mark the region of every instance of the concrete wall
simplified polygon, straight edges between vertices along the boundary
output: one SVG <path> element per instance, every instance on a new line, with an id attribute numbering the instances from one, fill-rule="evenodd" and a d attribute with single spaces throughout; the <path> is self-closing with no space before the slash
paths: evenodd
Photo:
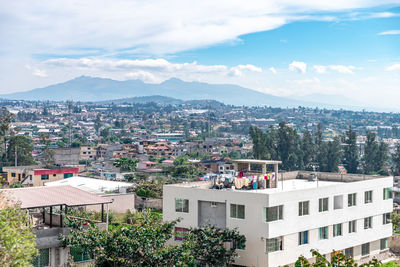
<path id="1" fill-rule="evenodd" d="M 300 255 L 311 258 L 310 249 L 317 249 L 323 254 L 329 254 L 334 250 L 343 250 L 350 247 L 354 247 L 354 255 L 356 260 L 361 260 L 361 247 L 363 243 L 371 242 L 371 255 L 378 253 L 380 239 L 390 237 L 392 233 L 392 224 L 382 224 L 382 214 L 392 211 L 392 199 L 383 200 L 383 188 L 392 186 L 393 182 L 392 177 L 361 181 L 350 183 L 333 183 L 329 185 L 317 187 L 317 182 L 313 188 L 292 190 L 288 189 L 269 189 L 253 191 L 225 190 L 215 190 L 201 188 L 205 183 L 194 186 L 164 185 L 163 210 L 163 220 L 170 221 L 181 217 L 182 221 L 178 223 L 177 227 L 198 227 L 198 201 L 206 201 L 225 202 L 228 208 L 231 203 L 245 205 L 245 219 L 230 218 L 229 208 L 226 212 L 226 227 L 232 229 L 237 227 L 240 232 L 246 236 L 246 249 L 238 251 L 240 257 L 236 260 L 236 264 L 248 266 L 279 266 L 294 263 Z M 263 209 L 272 206 L 283 205 L 283 220 L 264 222 Z M 283 250 L 265 254 L 265 239 L 283 236 L 284 241 Z M 175 198 L 189 199 L 189 213 L 175 211 Z M 299 201 L 310 201 L 309 215 L 298 216 L 298 205 Z M 329 209 L 325 212 L 318 212 L 318 200 L 323 197 L 329 197 Z M 309 244 L 298 246 L 298 232 L 309 231 Z M 335 195 L 343 195 L 343 209 L 333 210 L 333 200 Z M 329 226 L 329 238 L 325 240 L 319 240 L 318 233 L 319 227 Z M 373 203 L 364 204 L 364 191 L 373 190 Z M 333 237 L 333 224 L 342 223 L 342 236 Z M 352 220 L 357 220 L 357 232 L 348 234 L 348 222 Z M 348 194 L 356 193 L 356 206 L 348 207 L 347 202 Z M 363 226 L 365 217 L 373 217 L 372 229 L 364 230 Z"/>
<path id="2" fill-rule="evenodd" d="M 135 208 L 139 210 L 142 209 L 149 209 L 156 210 L 160 211 L 163 210 L 163 199 L 151 198 L 146 198 L 135 195 Z"/>
<path id="3" fill-rule="evenodd" d="M 54 160 L 56 164 L 71 165 L 75 165 L 79 164 L 80 154 L 81 148 L 77 147 L 79 148 L 56 148 L 52 149 L 54 152 Z"/>
<path id="4" fill-rule="evenodd" d="M 117 213 L 124 213 L 128 211 L 128 210 L 132 212 L 135 211 L 135 194 L 108 194 L 100 196 L 113 201 L 112 203 L 108 204 L 109 206 L 109 211 L 111 211 Z M 99 212 L 101 212 L 101 205 L 93 205 L 85 207 L 87 210 L 91 210 Z M 106 210 L 106 204 L 105 206 L 105 212 Z"/>

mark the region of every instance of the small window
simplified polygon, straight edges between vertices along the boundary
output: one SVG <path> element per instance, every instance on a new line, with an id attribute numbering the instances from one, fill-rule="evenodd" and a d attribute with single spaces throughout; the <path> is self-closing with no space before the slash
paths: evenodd
<path id="1" fill-rule="evenodd" d="M 334 196 L 334 209 L 342 209 L 343 207 L 343 195 L 337 195 L 339 196 Z"/>
<path id="2" fill-rule="evenodd" d="M 349 248 L 346 248 L 345 251 L 345 257 L 348 258 L 352 258 L 354 257 L 353 254 L 354 256 L 353 251 L 353 247 Z"/>
<path id="3" fill-rule="evenodd" d="M 328 210 L 329 198 L 320 198 L 319 201 L 319 212 L 329 211 Z"/>
<path id="4" fill-rule="evenodd" d="M 188 213 L 189 211 L 189 200 L 187 199 L 175 199 L 175 208 L 176 212 L 183 212 Z"/>
<path id="5" fill-rule="evenodd" d="M 304 232 L 299 232 L 299 238 L 298 243 L 299 245 L 308 244 L 308 231 L 302 231 Z"/>
<path id="6" fill-rule="evenodd" d="M 364 218 L 364 229 L 368 229 L 372 228 L 372 217 L 366 217 L 368 218 Z"/>
<path id="7" fill-rule="evenodd" d="M 16 173 L 11 173 L 12 178 L 13 177 L 16 177 Z"/>
<path id="8" fill-rule="evenodd" d="M 371 190 L 369 191 L 365 191 L 364 196 L 365 201 L 363 202 L 368 203 L 372 203 L 372 195 L 373 191 Z"/>
<path id="9" fill-rule="evenodd" d="M 364 256 L 369 255 L 370 251 L 370 244 L 368 243 L 364 243 L 366 244 L 362 244 L 362 249 L 361 253 L 363 257 Z"/>
<path id="10" fill-rule="evenodd" d="M 388 247 L 388 238 L 384 238 L 380 240 L 380 249 L 383 250 L 387 249 Z"/>
<path id="11" fill-rule="evenodd" d="M 188 228 L 175 227 L 175 235 L 174 240 L 177 241 L 183 241 L 185 238 L 186 233 L 187 235 L 188 229 Z"/>
<path id="12" fill-rule="evenodd" d="M 357 226 L 356 222 L 358 221 L 354 220 L 353 221 L 349 221 L 349 233 L 353 233 L 356 232 L 356 224 Z"/>
<path id="13" fill-rule="evenodd" d="M 392 213 L 387 213 L 383 214 L 383 224 L 390 224 L 392 221 Z"/>
<path id="14" fill-rule="evenodd" d="M 391 199 L 392 197 L 392 188 L 390 187 L 386 188 L 384 188 L 383 191 L 383 198 L 384 200 Z"/>
<path id="15" fill-rule="evenodd" d="M 342 235 L 342 224 L 337 224 L 333 225 L 333 237 L 340 236 Z"/>
<path id="16" fill-rule="evenodd" d="M 353 194 L 348 194 L 348 207 L 356 206 L 356 193 L 351 193 Z"/>
<path id="17" fill-rule="evenodd" d="M 328 227 L 326 226 L 324 227 L 319 228 L 319 239 L 321 239 L 319 240 L 328 239 Z"/>
<path id="18" fill-rule="evenodd" d="M 272 207 L 264 208 L 264 217 L 266 222 L 269 222 L 283 219 L 283 205 L 279 205 L 281 206 L 276 206 Z"/>
<path id="19" fill-rule="evenodd" d="M 302 201 L 304 202 L 299 202 L 299 216 L 309 215 L 309 201 Z"/>
<path id="20" fill-rule="evenodd" d="M 230 217 L 232 218 L 241 219 L 245 219 L 245 207 L 244 205 L 230 204 Z"/>
<path id="21" fill-rule="evenodd" d="M 64 176 L 64 178 L 69 178 L 73 176 L 73 174 L 71 173 L 65 173 Z"/>
<path id="22" fill-rule="evenodd" d="M 278 251 L 282 251 L 283 249 L 283 238 L 282 236 L 280 237 L 268 239 L 266 241 L 266 253 L 268 253 Z"/>
<path id="23" fill-rule="evenodd" d="M 49 175 L 41 175 L 41 180 L 48 180 L 49 179 Z"/>

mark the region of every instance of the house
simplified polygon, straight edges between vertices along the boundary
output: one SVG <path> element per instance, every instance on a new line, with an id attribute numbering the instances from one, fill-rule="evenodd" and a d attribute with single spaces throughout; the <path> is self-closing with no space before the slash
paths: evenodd
<path id="1" fill-rule="evenodd" d="M 96 160 L 96 156 L 97 152 L 96 148 L 89 146 L 81 146 L 80 149 L 80 160 L 91 161 Z M 101 149 L 100 152 L 98 153 L 101 153 Z"/>
<path id="2" fill-rule="evenodd" d="M 9 189 L 0 190 L 6 194 L 11 201 L 20 203 L 20 207 L 26 210 L 29 217 L 29 221 L 32 225 L 32 230 L 36 237 L 36 245 L 39 250 L 39 255 L 32 265 L 36 267 L 49 266 L 66 266 L 70 255 L 73 257 L 74 261 L 78 264 L 83 261 L 91 261 L 91 256 L 83 254 L 81 249 L 74 247 L 62 247 L 59 239 L 59 235 L 68 235 L 71 229 L 64 224 L 64 218 L 69 216 L 67 211 L 74 207 L 100 206 L 101 212 L 101 221 L 95 221 L 73 217 L 76 219 L 94 223 L 101 229 L 106 229 L 108 222 L 108 204 L 113 201 L 94 194 L 67 185 L 65 186 L 43 187 L 36 187 Z"/>
<path id="3" fill-rule="evenodd" d="M 388 239 L 392 234 L 391 214 L 393 210 L 391 191 L 393 184 L 393 177 L 329 173 L 318 173 L 299 171 L 278 173 L 278 161 L 234 160 L 235 172 L 240 176 L 231 180 L 221 176 L 208 181 L 168 185 L 164 185 L 163 194 L 163 221 L 171 221 L 181 217 L 180 221 L 176 226 L 175 232 L 183 233 L 191 227 L 202 227 L 209 224 L 221 228 L 237 228 L 240 233 L 246 236 L 246 244 L 235 244 L 239 255 L 234 264 L 240 266 L 276 266 L 293 265 L 301 254 L 312 259 L 310 249 L 316 249 L 329 259 L 340 250 L 348 257 L 352 257 L 357 261 L 366 261 L 375 256 L 383 258 L 388 256 Z M 174 242 L 180 242 L 176 237 Z"/>
<path id="4" fill-rule="evenodd" d="M 164 142 L 158 142 L 156 143 L 148 146 L 144 148 L 145 151 L 148 156 L 161 157 L 171 158 L 172 154 L 172 148 Z"/>
<path id="5" fill-rule="evenodd" d="M 10 184 L 20 182 L 25 185 L 36 186 L 43 186 L 45 182 L 61 180 L 77 175 L 79 172 L 79 168 L 72 167 L 70 168 L 63 168 L 59 167 L 55 168 L 42 168 L 39 166 L 18 166 L 14 167 L 3 167 L 3 171 L 7 173 L 7 183 Z"/>

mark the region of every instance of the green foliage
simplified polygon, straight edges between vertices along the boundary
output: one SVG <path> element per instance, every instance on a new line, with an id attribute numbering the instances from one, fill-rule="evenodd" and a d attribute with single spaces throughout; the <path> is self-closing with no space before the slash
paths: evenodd
<path id="1" fill-rule="evenodd" d="M 20 181 L 10 184 L 10 188 L 20 188 L 24 187 Z"/>
<path id="2" fill-rule="evenodd" d="M 86 210 L 82 208 L 69 208 L 68 210 L 68 214 L 66 215 L 71 216 L 86 219 L 90 220 L 101 221 L 102 220 L 101 216 L 101 212 Z M 111 224 L 114 220 L 114 217 L 112 213 L 109 213 L 109 221 Z"/>
<path id="3" fill-rule="evenodd" d="M 356 132 L 352 130 L 351 126 L 350 126 L 348 131 L 346 131 L 346 135 L 344 139 L 344 163 L 346 168 L 349 173 L 358 173 L 359 157 L 358 151 L 358 147 L 356 143 Z"/>
<path id="4" fill-rule="evenodd" d="M 396 144 L 395 152 L 392 156 L 392 160 L 394 169 L 394 173 L 395 175 L 399 175 L 400 173 L 400 142 Z"/>
<path id="5" fill-rule="evenodd" d="M 375 173 L 379 173 L 386 174 L 386 172 L 384 169 L 384 165 L 388 158 L 388 145 L 383 142 L 378 143 L 376 140 L 376 134 L 372 132 L 367 132 L 367 140 L 365 145 L 365 149 L 363 169 L 364 173 L 369 174 Z"/>
<path id="6" fill-rule="evenodd" d="M 138 185 L 134 188 L 134 192 L 139 196 L 142 197 L 161 198 L 162 198 L 162 193 L 163 191 L 162 186 L 164 185 L 160 184 L 157 184 L 143 183 Z"/>
<path id="7" fill-rule="evenodd" d="M 239 234 L 237 230 L 219 229 L 213 227 L 209 227 L 202 229 L 190 229 L 181 245 L 167 245 L 167 241 L 174 237 L 174 227 L 178 221 L 168 222 L 162 222 L 162 216 L 159 214 L 146 211 L 141 213 L 130 213 L 126 215 L 126 222 L 134 223 L 130 225 L 110 225 L 108 231 L 99 230 L 96 226 L 91 226 L 88 230 L 82 231 L 72 231 L 69 236 L 60 238 L 64 246 L 74 246 L 82 248 L 86 252 L 94 255 L 98 266 L 196 266 L 196 263 L 214 265 L 224 265 L 233 262 L 237 255 L 235 246 L 227 250 L 225 246 L 227 242 L 232 242 L 236 244 L 244 244 L 246 238 Z"/>
<path id="8" fill-rule="evenodd" d="M 26 211 L 14 206 L 5 205 L 1 207 L 4 202 L 2 202 L 2 196 L 0 196 L 0 266 L 8 266 L 12 267 L 23 266 L 29 266 L 39 251 L 36 249 L 35 236 L 32 232 L 31 229 Z"/>
<path id="9" fill-rule="evenodd" d="M 393 227 L 395 232 L 398 232 L 400 229 L 400 214 L 398 214 L 394 212 L 392 214 L 392 221 Z"/>
<path id="10" fill-rule="evenodd" d="M 116 167 L 121 169 L 121 171 L 134 172 L 136 171 L 136 169 L 138 161 L 136 161 L 130 158 L 126 157 L 121 157 L 121 158 L 114 160 L 113 165 Z"/>
<path id="11" fill-rule="evenodd" d="M 311 250 L 313 257 L 315 257 L 315 261 L 314 263 L 310 263 L 304 256 L 300 256 L 296 262 L 295 265 L 297 267 L 333 267 L 337 266 L 348 267 L 376 267 L 381 266 L 379 261 L 375 258 L 368 262 L 363 264 L 359 265 L 355 263 L 353 258 L 346 258 L 344 254 L 341 252 L 336 254 L 332 257 L 331 261 L 329 261 L 322 255 L 316 250 Z"/>
<path id="12" fill-rule="evenodd" d="M 9 145 L 7 151 L 7 159 L 10 164 L 14 164 L 15 160 L 15 150 L 17 150 L 17 162 L 19 166 L 30 165 L 35 164 L 35 161 L 33 160 L 32 153 L 33 147 L 30 139 L 24 136 L 11 136 L 9 141 Z"/>

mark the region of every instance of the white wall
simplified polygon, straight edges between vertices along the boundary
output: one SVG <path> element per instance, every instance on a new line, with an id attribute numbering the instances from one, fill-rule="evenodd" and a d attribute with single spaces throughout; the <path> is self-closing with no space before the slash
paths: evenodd
<path id="1" fill-rule="evenodd" d="M 246 249 L 239 252 L 240 258 L 236 260 L 236 264 L 251 266 L 278 266 L 295 262 L 300 255 L 311 257 L 310 249 L 317 249 L 323 254 L 327 254 L 337 250 L 355 246 L 354 253 L 356 259 L 360 259 L 361 249 L 360 244 L 375 241 L 379 249 L 379 239 L 392 236 L 392 224 L 382 225 L 382 213 L 392 212 L 392 200 L 383 200 L 383 187 L 392 187 L 393 177 L 382 178 L 348 183 L 336 183 L 332 185 L 299 190 L 285 191 L 273 190 L 260 192 L 224 190 L 216 190 L 197 188 L 179 185 L 164 185 L 163 210 L 163 217 L 165 221 L 183 218 L 178 227 L 198 227 L 198 211 L 197 206 L 199 200 L 222 202 L 227 203 L 227 228 L 233 228 L 237 227 L 241 233 L 246 236 Z M 283 220 L 266 223 L 263 218 L 263 208 L 284 205 Z M 284 250 L 265 254 L 265 239 L 284 235 Z M 230 203 L 245 205 L 245 220 L 230 218 Z M 189 199 L 189 213 L 175 212 L 175 198 Z M 298 201 L 310 201 L 309 211 L 311 215 L 298 216 Z M 318 213 L 318 198 L 329 197 L 329 211 Z M 298 246 L 298 232 L 309 230 L 309 244 Z M 333 211 L 333 196 L 343 194 L 343 209 Z M 329 240 L 319 240 L 318 229 L 324 226 L 329 226 Z M 349 193 L 357 193 L 356 207 L 347 207 L 347 198 Z M 333 229 L 332 224 L 343 223 L 342 230 L 343 236 L 333 237 Z M 373 190 L 373 203 L 364 204 L 364 191 Z M 352 220 L 357 220 L 357 232 L 348 234 L 348 222 Z M 364 230 L 364 217 L 373 216 L 372 229 Z M 371 242 L 371 254 L 374 249 Z"/>

